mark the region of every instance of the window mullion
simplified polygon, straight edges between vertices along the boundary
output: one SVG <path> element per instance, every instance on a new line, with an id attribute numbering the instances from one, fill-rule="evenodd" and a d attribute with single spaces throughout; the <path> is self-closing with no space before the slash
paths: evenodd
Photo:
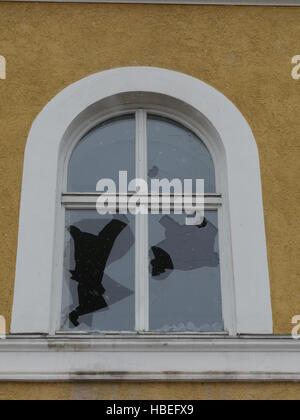
<path id="1" fill-rule="evenodd" d="M 144 214 L 140 214 L 136 216 L 136 239 L 135 286 L 136 328 L 137 331 L 149 331 L 149 286 L 148 263 L 148 215 Z M 136 177 L 139 179 L 144 179 L 147 183 L 147 113 L 141 109 L 136 112 Z"/>

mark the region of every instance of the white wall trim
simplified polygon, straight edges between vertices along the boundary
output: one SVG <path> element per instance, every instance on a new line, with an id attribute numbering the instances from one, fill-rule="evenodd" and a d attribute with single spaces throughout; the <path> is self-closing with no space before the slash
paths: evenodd
<path id="1" fill-rule="evenodd" d="M 122 338 L 110 337 L 103 338 L 87 337 L 32 337 L 21 336 L 0 340 L 0 381 L 74 381 L 78 380 L 139 381 L 270 381 L 300 381 L 300 342 L 287 337 L 246 337 L 237 339 L 223 338 L 202 338 L 188 337 L 184 339 L 160 337 L 127 337 Z"/>
<path id="2" fill-rule="evenodd" d="M 229 5 L 252 6 L 285 6 L 283 7 L 292 6 L 300 6 L 299 0 L 37 0 L 39 1 L 31 0 L 0 0 L 0 2 L 6 2 L 10 1 L 15 2 L 27 2 L 50 3 L 110 3 L 123 4 L 121 3 L 130 4 L 168 4 L 203 5 Z"/>
<path id="3" fill-rule="evenodd" d="M 259 161 L 257 146 L 249 125 L 237 108 L 223 95 L 212 87 L 192 77 L 169 70 L 144 67 L 130 67 L 105 71 L 88 77 L 68 87 L 51 100 L 35 120 L 29 135 L 25 152 L 19 230 L 15 288 L 11 332 L 16 333 L 52 333 L 52 323 L 56 297 L 60 292 L 55 285 L 58 261 L 56 230 L 58 213 L 60 208 L 61 192 L 60 164 L 64 161 L 69 139 L 82 128 L 82 121 L 86 121 L 87 114 L 91 119 L 96 106 L 114 95 L 141 92 L 158 94 L 174 99 L 190 107 L 201 116 L 205 128 L 215 140 L 217 146 L 223 149 L 225 169 L 223 179 L 227 181 L 226 199 L 229 210 L 229 225 L 232 242 L 232 257 L 236 320 L 236 331 L 241 334 L 271 334 L 273 330 L 270 292 Z"/>

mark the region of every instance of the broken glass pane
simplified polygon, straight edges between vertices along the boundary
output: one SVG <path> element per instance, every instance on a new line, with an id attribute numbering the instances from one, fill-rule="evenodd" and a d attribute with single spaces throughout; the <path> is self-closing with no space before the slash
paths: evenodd
<path id="1" fill-rule="evenodd" d="M 68 192 L 95 192 L 97 183 L 100 179 L 107 178 L 115 181 L 118 186 L 119 175 L 119 171 L 128 171 L 128 180 L 135 179 L 135 133 L 136 131 L 134 114 L 107 121 L 90 131 L 77 145 L 70 159 L 68 171 Z"/>
<path id="2" fill-rule="evenodd" d="M 185 226 L 185 215 L 149 215 L 150 255 L 150 330 L 165 332 L 223 332 L 223 327 L 221 293 L 217 211 L 207 211 L 202 225 Z"/>
<path id="3" fill-rule="evenodd" d="M 134 292 L 135 274 L 134 245 L 135 239 L 134 235 L 135 229 L 134 217 L 130 215 L 111 215 L 101 216 L 94 210 L 75 211 L 70 210 L 66 211 L 66 224 L 64 258 L 63 300 L 62 305 L 62 330 L 94 331 L 133 331 L 135 327 L 135 320 L 134 309 L 135 305 Z"/>
<path id="4" fill-rule="evenodd" d="M 178 178 L 183 182 L 184 179 L 205 179 L 205 192 L 216 193 L 214 162 L 208 150 L 204 144 L 194 133 L 177 123 L 161 117 L 155 116 L 149 116 L 147 128 L 148 142 L 148 173 L 149 181 L 154 178 L 157 179 L 166 179 L 171 180 Z"/>

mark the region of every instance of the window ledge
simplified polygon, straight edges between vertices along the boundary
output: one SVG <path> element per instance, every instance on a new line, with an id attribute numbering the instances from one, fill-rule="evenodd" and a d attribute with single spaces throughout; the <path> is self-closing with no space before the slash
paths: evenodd
<path id="1" fill-rule="evenodd" d="M 98 337 L 85 335 L 77 336 L 62 335 L 58 336 L 39 336 L 22 335 L 18 336 L 9 336 L 4 340 L 0 340 L 0 381 L 74 381 L 78 380 L 137 381 L 300 381 L 300 342 L 289 337 L 271 336 L 243 336 L 238 338 L 197 336 L 192 335 L 163 337 L 158 335 L 144 336 L 127 336 L 119 337 L 112 335 Z"/>

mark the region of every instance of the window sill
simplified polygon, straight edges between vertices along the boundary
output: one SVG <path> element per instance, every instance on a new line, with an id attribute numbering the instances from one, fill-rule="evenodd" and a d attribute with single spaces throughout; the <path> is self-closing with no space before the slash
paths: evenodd
<path id="1" fill-rule="evenodd" d="M 113 335 L 100 337 L 83 335 L 79 336 L 58 336 L 16 335 L 0 341 L 0 381 L 90 381 L 94 380 L 113 381 L 300 381 L 300 342 L 289 337 L 271 336 L 245 336 L 237 338 L 224 337 L 170 336 L 128 336 L 118 337 Z"/>

